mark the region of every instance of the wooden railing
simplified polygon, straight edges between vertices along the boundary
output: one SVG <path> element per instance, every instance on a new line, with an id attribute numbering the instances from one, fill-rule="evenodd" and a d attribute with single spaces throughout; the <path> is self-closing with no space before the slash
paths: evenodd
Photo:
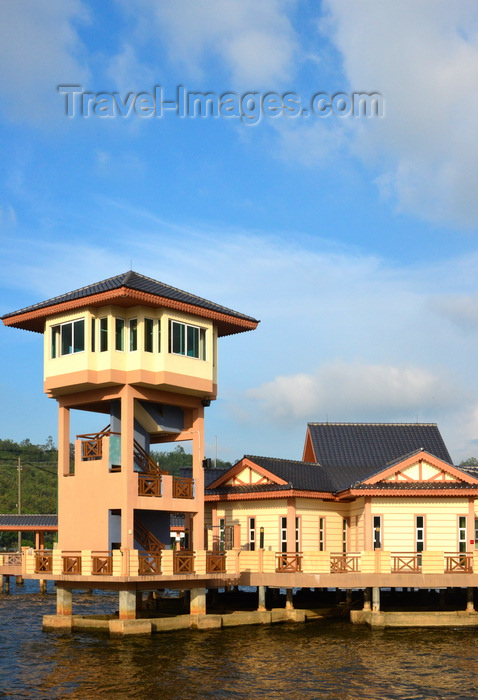
<path id="1" fill-rule="evenodd" d="M 103 453 L 102 446 L 103 442 L 102 438 L 114 434 L 119 434 L 117 433 L 111 433 L 109 424 L 101 431 L 97 433 L 77 435 L 77 439 L 81 440 L 81 461 L 88 461 L 102 459 Z"/>
<path id="2" fill-rule="evenodd" d="M 137 440 L 134 440 L 134 463 L 143 474 L 154 475 L 168 474 L 168 472 L 163 470 L 151 457 L 144 449 Z"/>
<path id="3" fill-rule="evenodd" d="M 193 479 L 189 478 L 177 477 L 173 477 L 173 498 L 193 499 Z"/>
<path id="4" fill-rule="evenodd" d="M 194 553 L 191 551 L 179 551 L 174 553 L 173 560 L 173 574 L 184 574 L 195 573 L 194 566 Z"/>
<path id="5" fill-rule="evenodd" d="M 112 575 L 113 571 L 112 562 L 113 564 L 112 551 L 108 551 L 106 552 L 96 552 L 92 553 L 92 569 L 91 571 L 92 575 Z"/>
<path id="6" fill-rule="evenodd" d="M 206 573 L 222 573 L 226 572 L 226 557 L 225 553 L 207 552 L 206 555 Z"/>
<path id="7" fill-rule="evenodd" d="M 300 572 L 302 569 L 302 553 L 293 553 L 281 552 L 276 554 L 276 573 L 295 572 Z"/>
<path id="8" fill-rule="evenodd" d="M 6 553 L 1 555 L 0 556 L 0 564 L 3 566 L 20 566 L 22 563 L 22 558 L 21 554 L 17 553 Z"/>
<path id="9" fill-rule="evenodd" d="M 165 545 L 147 528 L 143 525 L 140 521 L 136 520 L 134 526 L 134 537 L 137 542 L 140 543 L 144 550 L 150 554 L 157 554 L 161 552 L 161 550 L 165 549 Z"/>
<path id="10" fill-rule="evenodd" d="M 139 552 L 138 565 L 138 575 L 157 575 L 161 574 L 161 554 L 151 554 L 147 552 Z"/>
<path id="11" fill-rule="evenodd" d="M 35 573 L 51 573 L 53 569 L 53 554 L 51 550 L 38 550 L 34 552 L 35 558 Z"/>
<path id="12" fill-rule="evenodd" d="M 139 474 L 138 477 L 138 496 L 144 496 L 161 497 L 161 476 L 154 476 Z"/>
<path id="13" fill-rule="evenodd" d="M 62 552 L 62 574 L 81 574 L 82 570 L 82 565 L 81 552 Z"/>
<path id="14" fill-rule="evenodd" d="M 464 553 L 445 553 L 445 573 L 473 573 L 473 555 L 468 553 L 462 552 Z"/>
<path id="15" fill-rule="evenodd" d="M 330 554 L 330 573 L 343 573 L 358 572 L 359 568 L 360 554 L 350 554 L 345 553 L 341 554 Z"/>
<path id="16" fill-rule="evenodd" d="M 391 573 L 418 573 L 421 571 L 422 561 L 422 556 L 418 553 L 391 553 Z"/>

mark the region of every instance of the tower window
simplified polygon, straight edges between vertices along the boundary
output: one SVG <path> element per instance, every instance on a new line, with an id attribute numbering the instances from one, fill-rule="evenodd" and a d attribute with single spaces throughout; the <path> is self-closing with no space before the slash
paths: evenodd
<path id="1" fill-rule="evenodd" d="M 85 322 L 83 318 L 72 322 L 56 325 L 51 328 L 51 357 L 54 358 L 85 351 Z"/>
<path id="2" fill-rule="evenodd" d="M 206 331 L 202 328 L 174 321 L 170 321 L 169 332 L 169 351 L 174 354 L 182 355 L 199 359 L 205 359 L 205 337 Z"/>

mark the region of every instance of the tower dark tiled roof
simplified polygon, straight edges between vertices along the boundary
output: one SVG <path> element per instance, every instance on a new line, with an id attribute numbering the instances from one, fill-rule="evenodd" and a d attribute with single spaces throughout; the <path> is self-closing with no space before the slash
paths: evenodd
<path id="1" fill-rule="evenodd" d="M 196 307 L 200 316 L 201 309 L 218 315 L 226 321 L 219 325 L 220 335 L 252 329 L 256 327 L 258 323 L 256 319 L 218 304 L 168 285 L 130 270 L 130 271 L 84 287 L 13 312 L 8 313 L 2 316 L 5 325 L 15 325 L 31 330 L 42 332 L 42 324 L 31 319 L 42 319 L 47 314 L 46 310 L 58 306 L 69 304 L 92 297 L 121 290 L 130 290 L 148 295 L 152 298 L 157 297 L 159 306 L 162 300 L 168 300 L 172 303 L 184 304 L 190 307 Z M 126 306 L 139 303 L 136 297 L 129 302 L 127 296 L 118 294 L 118 299 L 113 295 L 110 303 L 119 303 Z M 19 323 L 14 322 L 15 317 L 24 318 L 29 317 L 28 321 Z M 233 326 L 235 322 L 243 325 L 233 330 Z M 226 323 L 229 317 L 231 324 Z M 40 313 L 45 309 L 45 314 Z M 75 305 L 80 307 L 81 303 Z"/>

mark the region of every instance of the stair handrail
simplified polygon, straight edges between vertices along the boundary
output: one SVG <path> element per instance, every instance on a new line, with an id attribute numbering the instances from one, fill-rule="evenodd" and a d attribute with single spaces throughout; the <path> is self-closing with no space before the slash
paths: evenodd
<path id="1" fill-rule="evenodd" d="M 168 472 L 162 469 L 143 448 L 137 440 L 134 440 L 134 459 L 135 463 L 143 473 L 157 475 L 168 475 Z M 145 464 L 147 468 L 145 470 Z"/>

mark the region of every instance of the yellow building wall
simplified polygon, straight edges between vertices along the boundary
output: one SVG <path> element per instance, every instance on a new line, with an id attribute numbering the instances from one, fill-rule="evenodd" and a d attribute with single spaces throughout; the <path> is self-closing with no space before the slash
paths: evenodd
<path id="1" fill-rule="evenodd" d="M 421 499 L 413 498 L 372 498 L 371 515 L 382 515 L 382 549 L 389 551 L 402 552 L 415 551 L 415 517 L 419 515 L 424 516 L 425 526 L 425 535 L 424 550 L 430 550 L 455 552 L 458 548 L 458 515 L 468 515 L 468 498 L 425 498 Z"/>

